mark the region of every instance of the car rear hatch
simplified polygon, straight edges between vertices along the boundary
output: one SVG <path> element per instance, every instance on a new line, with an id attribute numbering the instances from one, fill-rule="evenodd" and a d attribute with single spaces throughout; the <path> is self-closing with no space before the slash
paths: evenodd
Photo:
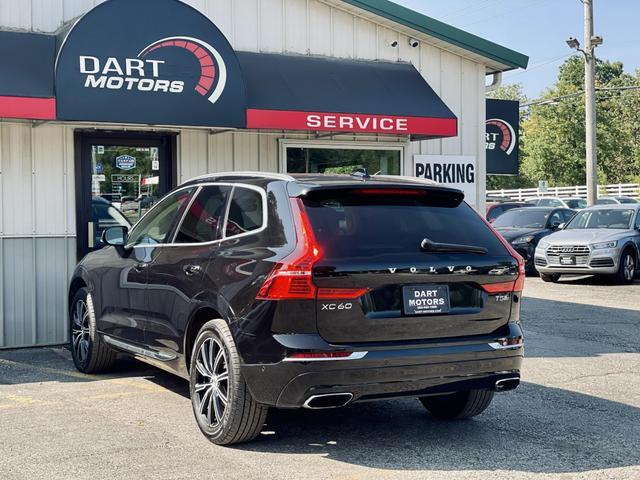
<path id="1" fill-rule="evenodd" d="M 519 258 L 492 228 L 464 202 L 460 191 L 430 186 L 396 185 L 368 185 L 308 190 L 297 200 L 301 216 L 311 233 L 307 235 L 309 244 L 316 250 L 311 269 L 312 284 L 316 287 L 317 330 L 326 341 L 334 344 L 456 338 L 488 334 L 501 330 L 509 321 L 514 292 L 522 289 L 523 277 L 520 272 Z"/>

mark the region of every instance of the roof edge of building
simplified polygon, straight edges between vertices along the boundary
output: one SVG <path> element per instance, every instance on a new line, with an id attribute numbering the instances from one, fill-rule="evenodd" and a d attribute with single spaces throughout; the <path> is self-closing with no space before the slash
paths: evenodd
<path id="1" fill-rule="evenodd" d="M 526 68 L 529 60 L 528 56 L 432 18 L 388 0 L 341 0 L 346 3 L 428 35 L 447 42 L 469 51 L 513 68 Z"/>

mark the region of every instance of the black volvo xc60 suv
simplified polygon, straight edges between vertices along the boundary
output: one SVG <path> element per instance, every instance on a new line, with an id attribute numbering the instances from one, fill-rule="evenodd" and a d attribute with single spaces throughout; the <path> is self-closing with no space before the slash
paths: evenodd
<path id="1" fill-rule="evenodd" d="M 253 439 L 261 431 L 269 407 L 318 409 L 340 407 L 354 402 L 407 396 L 417 397 L 431 414 L 440 418 L 467 418 L 485 411 L 495 392 L 516 388 L 524 350 L 519 315 L 524 276 L 522 258 L 478 215 L 464 202 L 462 192 L 410 178 L 370 176 L 283 175 L 235 172 L 204 176 L 183 184 L 160 201 L 131 229 L 112 227 L 102 234 L 106 248 L 87 255 L 76 268 L 69 290 L 71 347 L 75 364 L 81 372 L 96 373 L 108 369 L 123 352 L 189 380 L 193 409 L 200 430 L 215 444 L 230 444 Z"/>

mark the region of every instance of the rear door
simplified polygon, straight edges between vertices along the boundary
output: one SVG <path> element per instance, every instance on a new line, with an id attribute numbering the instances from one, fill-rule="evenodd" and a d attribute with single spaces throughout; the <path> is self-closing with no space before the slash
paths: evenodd
<path id="1" fill-rule="evenodd" d="M 147 271 L 148 278 L 147 282 L 148 310 L 145 331 L 146 344 L 155 350 L 164 353 L 167 358 L 175 358 L 177 353 L 182 353 L 182 340 L 190 316 L 204 287 L 203 277 L 211 258 L 218 249 L 218 241 L 221 237 L 221 225 L 224 219 L 226 204 L 231 187 L 222 185 L 204 185 L 196 192 L 182 215 L 172 238 L 162 247 L 154 250 Z"/>
<path id="2" fill-rule="evenodd" d="M 319 334 L 330 343 L 344 343 L 453 338 L 494 333 L 506 326 L 510 317 L 514 282 L 518 276 L 517 261 L 485 222 L 466 204 L 453 200 L 450 193 L 433 189 L 362 189 L 313 191 L 303 201 L 323 256 L 313 268 L 313 281 L 319 289 L 317 304 L 317 323 Z M 356 298 L 339 298 L 341 289 L 355 289 Z M 467 246 L 454 249 L 451 244 Z"/>

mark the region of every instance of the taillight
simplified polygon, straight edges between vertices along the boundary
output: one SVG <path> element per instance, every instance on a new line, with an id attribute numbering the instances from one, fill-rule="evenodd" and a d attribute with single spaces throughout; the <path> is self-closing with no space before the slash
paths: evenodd
<path id="1" fill-rule="evenodd" d="M 484 290 L 490 294 L 501 293 L 520 292 L 524 289 L 524 285 L 526 273 L 524 259 L 515 250 L 486 219 L 480 216 L 480 217 L 507 250 L 512 257 L 517 261 L 518 270 L 518 274 L 515 280 L 513 281 L 481 285 Z"/>
<path id="2" fill-rule="evenodd" d="M 292 198 L 291 205 L 294 221 L 296 237 L 296 245 L 294 251 L 276 264 L 273 270 L 269 275 L 262 286 L 256 298 L 262 300 L 303 299 L 315 299 L 317 290 L 312 281 L 312 268 L 314 264 L 321 256 L 321 251 L 316 241 L 315 236 L 301 199 Z"/>
<path id="3" fill-rule="evenodd" d="M 370 290 L 366 288 L 319 288 L 317 292 L 317 298 L 323 300 L 341 300 L 356 299 L 360 297 Z"/>
<path id="4" fill-rule="evenodd" d="M 302 200 L 298 198 L 292 198 L 291 203 L 296 235 L 296 245 L 293 252 L 277 263 L 261 287 L 256 298 L 258 300 L 284 300 L 295 299 L 302 300 L 306 299 L 313 300 L 317 299 L 326 300 L 343 300 L 356 299 L 368 292 L 369 288 L 318 288 L 314 285 L 312 277 L 312 269 L 315 263 L 321 258 L 322 252 L 316 239 Z"/>

